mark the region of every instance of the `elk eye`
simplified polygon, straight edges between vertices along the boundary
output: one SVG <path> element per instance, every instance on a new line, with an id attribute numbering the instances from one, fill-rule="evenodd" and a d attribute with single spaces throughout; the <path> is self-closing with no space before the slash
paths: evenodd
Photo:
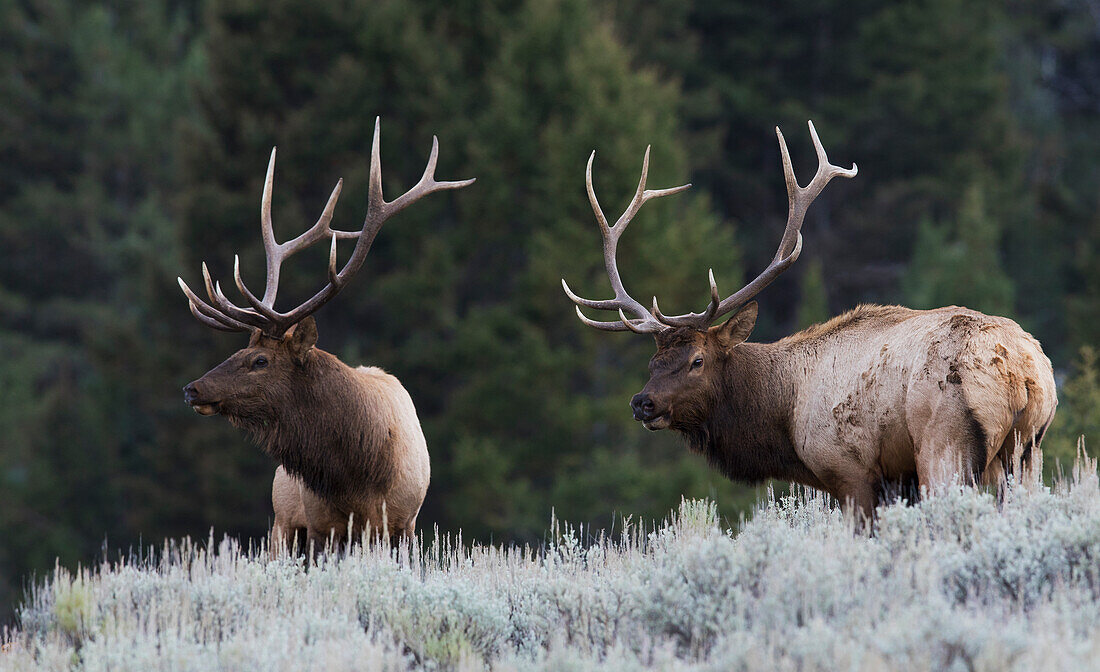
<path id="1" fill-rule="evenodd" d="M 267 359 L 263 356 L 258 356 L 253 362 L 251 366 L 252 370 L 260 369 L 266 367 L 268 363 Z"/>
<path id="2" fill-rule="evenodd" d="M 692 368 L 697 368 L 702 366 L 703 364 L 703 358 L 701 357 L 697 357 L 692 363 Z"/>

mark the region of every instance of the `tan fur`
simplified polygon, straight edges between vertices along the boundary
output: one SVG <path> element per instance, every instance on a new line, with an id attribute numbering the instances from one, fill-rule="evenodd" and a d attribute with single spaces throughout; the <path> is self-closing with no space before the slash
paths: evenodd
<path id="1" fill-rule="evenodd" d="M 277 468 L 272 486 L 272 500 L 275 513 L 274 539 L 282 539 L 289 548 L 297 530 L 305 530 L 309 541 L 320 547 L 333 536 L 340 541 L 347 536 L 350 516 L 353 536 L 361 535 L 366 524 L 376 533 L 386 530 L 393 537 L 407 536 L 411 538 L 415 531 L 416 519 L 428 488 L 430 477 L 430 462 L 425 439 L 411 398 L 397 378 L 376 367 L 360 367 L 355 370 L 361 390 L 357 400 L 373 420 L 372 429 L 377 435 L 382 450 L 390 451 L 394 457 L 394 472 L 387 491 L 382 492 L 364 491 L 352 502 L 337 505 L 312 492 L 301 480 L 287 473 L 282 466 Z"/>
<path id="2" fill-rule="evenodd" d="M 934 486 L 955 480 L 995 485 L 1018 464 L 1026 471 L 1041 465 L 1040 443 L 1058 405 L 1052 368 L 1039 343 L 1013 321 L 954 306 L 924 311 L 894 306 L 863 306 L 774 343 L 745 343 L 757 316 L 753 302 L 725 322 L 703 331 L 684 326 L 656 334 L 658 350 L 650 362 L 651 379 L 631 403 L 636 419 L 652 430 L 670 429 L 685 435 L 690 446 L 730 478 L 754 483 L 770 478 L 799 482 L 826 491 L 870 514 L 892 487 Z"/>
<path id="3" fill-rule="evenodd" d="M 247 345 L 185 388 L 185 401 L 203 415 L 223 415 L 234 425 L 248 431 L 257 444 L 280 463 L 272 483 L 272 501 L 275 513 L 272 545 L 292 546 L 301 531 L 318 550 L 332 537 L 342 541 L 350 532 L 355 539 L 369 527 L 371 534 L 411 538 L 430 479 L 430 464 L 425 440 L 411 397 L 397 379 L 376 367 L 349 368 L 333 355 L 316 347 L 317 333 L 313 317 L 307 317 L 278 338 L 256 331 Z"/>
<path id="4" fill-rule="evenodd" d="M 275 518 L 271 536 L 272 548 L 276 548 L 281 545 L 289 548 L 293 547 L 296 531 L 305 531 L 308 527 L 308 521 L 305 511 L 300 490 L 302 486 L 301 482 L 288 474 L 283 466 L 279 465 L 276 469 L 272 485 L 272 502 Z"/>
<path id="5" fill-rule="evenodd" d="M 799 456 L 830 493 L 851 500 L 866 511 L 874 505 L 876 484 L 915 473 L 921 486 L 934 486 L 952 478 L 966 478 L 968 468 L 981 475 L 982 483 L 996 483 L 1014 458 L 1013 447 L 1037 439 L 1032 450 L 1039 452 L 1038 440 L 1054 415 L 1057 400 L 1052 368 L 1039 343 L 1013 321 L 954 306 L 925 311 L 889 306 L 864 306 L 771 345 L 784 354 L 794 379 L 792 406 L 792 442 Z M 981 445 L 974 457 L 975 422 L 980 427 Z"/>

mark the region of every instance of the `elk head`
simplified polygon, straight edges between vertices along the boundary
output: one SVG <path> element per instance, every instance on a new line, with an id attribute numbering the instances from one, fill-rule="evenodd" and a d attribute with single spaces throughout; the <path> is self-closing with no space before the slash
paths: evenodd
<path id="1" fill-rule="evenodd" d="M 383 222 L 421 198 L 436 191 L 465 187 L 475 180 L 439 182 L 434 178 L 439 144 L 435 136 L 429 158 L 421 180 L 402 196 L 388 202 L 383 199 L 380 164 L 380 123 L 377 118 L 373 137 L 367 214 L 361 231 L 342 231 L 329 228 L 343 180 L 338 181 L 319 219 L 311 228 L 290 241 L 279 243 L 274 238 L 271 214 L 271 201 L 276 151 L 271 152 L 261 204 L 261 229 L 267 264 L 267 279 L 263 298 L 258 298 L 242 281 L 238 256 L 234 261 L 234 280 L 248 307 L 239 306 L 227 299 L 218 282 L 213 282 L 204 261 L 201 268 L 209 303 L 201 299 L 181 278 L 177 280 L 188 301 L 191 312 L 202 323 L 217 330 L 250 332 L 250 343 L 199 379 L 184 387 L 184 401 L 203 416 L 221 413 L 235 421 L 263 423 L 272 419 L 283 400 L 284 404 L 307 376 L 311 351 L 317 340 L 317 330 L 312 314 L 338 293 L 361 267 Z M 327 283 L 308 300 L 286 313 L 274 309 L 282 263 L 289 257 L 321 240 L 330 240 Z M 341 269 L 337 269 L 337 240 L 357 239 L 352 255 Z"/>
<path id="2" fill-rule="evenodd" d="M 634 299 L 625 290 L 617 267 L 616 254 L 618 240 L 642 205 L 650 199 L 681 192 L 692 185 L 659 190 L 646 190 L 649 156 L 647 148 L 637 189 L 631 203 L 613 226 L 609 225 L 596 197 L 592 183 L 593 152 L 587 164 L 586 185 L 590 203 L 601 230 L 606 271 L 614 292 L 614 299 L 590 300 L 576 295 L 562 279 L 563 290 L 575 304 L 578 317 L 585 324 L 604 331 L 629 331 L 654 334 L 658 350 L 649 363 L 651 378 L 644 388 L 630 400 L 634 418 L 652 430 L 687 427 L 706 420 L 719 386 L 738 383 L 728 379 L 729 363 L 738 356 L 738 346 L 748 338 L 757 318 L 757 303 L 750 300 L 797 260 L 802 249 L 801 227 L 808 207 L 833 177 L 855 177 L 857 166 L 846 170 L 830 164 L 813 125 L 809 121 L 809 129 L 819 160 L 818 171 L 807 187 L 798 186 L 782 132 L 776 127 L 789 201 L 789 212 L 786 227 L 776 254 L 765 270 L 734 294 L 721 299 L 712 270 L 709 274 L 711 300 L 704 312 L 670 316 L 661 313 L 655 296 L 650 309 Z M 617 311 L 620 319 L 614 323 L 591 320 L 579 309 L 583 307 Z M 723 325 L 711 326 L 716 319 L 733 313 Z"/>

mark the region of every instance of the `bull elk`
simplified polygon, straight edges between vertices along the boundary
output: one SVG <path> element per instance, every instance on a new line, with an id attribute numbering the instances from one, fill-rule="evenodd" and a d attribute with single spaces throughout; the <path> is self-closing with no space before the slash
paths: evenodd
<path id="1" fill-rule="evenodd" d="M 958 477 L 979 484 L 995 484 L 1019 462 L 1028 469 L 1041 462 L 1040 443 L 1058 404 L 1052 368 L 1039 343 L 1012 320 L 954 306 L 925 311 L 896 306 L 865 305 L 773 343 L 746 342 L 757 318 L 757 303 L 750 300 L 797 260 L 804 244 L 800 230 L 809 205 L 833 177 L 855 177 L 858 168 L 844 169 L 830 164 L 812 122 L 808 125 L 820 166 L 807 187 L 798 185 L 782 133 L 776 128 L 789 200 L 789 215 L 778 250 L 766 270 L 733 294 L 721 299 L 711 271 L 709 304 L 703 313 L 663 315 L 655 297 L 649 309 L 626 293 L 616 264 L 617 241 L 645 201 L 683 191 L 691 185 L 659 190 L 646 189 L 649 153 L 647 148 L 637 189 L 624 214 L 610 226 L 592 188 L 592 152 L 586 170 L 587 194 L 602 234 L 605 268 L 615 295 L 611 300 L 591 300 L 579 297 L 562 281 L 582 323 L 601 330 L 654 334 L 658 348 L 649 365 L 651 379 L 630 402 L 634 417 L 650 430 L 672 429 L 685 437 L 690 448 L 731 479 L 753 482 L 775 477 L 821 489 L 869 516 L 894 484 L 933 486 Z M 618 311 L 619 321 L 601 322 L 586 318 L 580 307 Z M 722 325 L 711 326 L 718 318 L 732 314 Z"/>
<path id="2" fill-rule="evenodd" d="M 435 137 L 422 179 L 407 192 L 389 203 L 383 199 L 379 150 L 380 126 L 376 119 L 372 147 L 367 215 L 360 231 L 339 231 L 329 227 L 343 183 L 338 181 L 317 223 L 299 236 L 282 244 L 275 241 L 270 213 L 276 150 L 271 153 L 261 203 L 261 233 L 267 261 L 267 279 L 263 297 L 257 297 L 241 279 L 239 257 L 234 260 L 234 283 L 249 305 L 242 307 L 230 301 L 202 263 L 202 271 L 208 303 L 178 279 L 194 317 L 216 330 L 250 333 L 248 345 L 184 388 L 185 402 L 202 415 L 222 414 L 235 426 L 245 429 L 262 449 L 279 461 L 272 488 L 276 535 L 288 543 L 302 528 L 318 547 L 333 534 L 340 538 L 349 530 L 358 535 L 368 523 L 376 534 L 386 527 L 391 534 L 412 536 L 430 478 L 429 455 L 413 402 L 397 378 L 375 367 L 352 368 L 316 346 L 317 330 L 312 314 L 341 290 L 362 265 L 384 221 L 430 193 L 467 186 L 475 180 L 437 182 L 434 177 L 439 143 Z M 274 309 L 282 263 L 292 255 L 322 240 L 330 241 L 327 283 L 305 302 L 285 313 Z M 337 240 L 356 239 L 352 255 L 341 269 L 337 268 Z"/>

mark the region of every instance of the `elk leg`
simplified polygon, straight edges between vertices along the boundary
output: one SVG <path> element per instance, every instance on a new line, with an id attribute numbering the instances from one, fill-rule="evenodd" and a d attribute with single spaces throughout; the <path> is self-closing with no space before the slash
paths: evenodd
<path id="1" fill-rule="evenodd" d="M 989 452 L 989 435 L 977 420 L 961 396 L 942 397 L 931 415 L 926 430 L 915 448 L 915 459 L 919 484 L 924 489 L 931 490 L 941 485 L 956 483 L 981 483 Z"/>
<path id="2" fill-rule="evenodd" d="M 871 481 L 853 479 L 842 484 L 835 492 L 844 510 L 857 516 L 863 524 L 872 524 L 875 508 L 877 502 L 876 489 Z"/>
<path id="3" fill-rule="evenodd" d="M 269 547 L 273 552 L 290 551 L 293 547 L 293 543 L 296 533 L 296 528 L 289 526 L 286 521 L 282 520 L 277 516 L 269 537 Z"/>

